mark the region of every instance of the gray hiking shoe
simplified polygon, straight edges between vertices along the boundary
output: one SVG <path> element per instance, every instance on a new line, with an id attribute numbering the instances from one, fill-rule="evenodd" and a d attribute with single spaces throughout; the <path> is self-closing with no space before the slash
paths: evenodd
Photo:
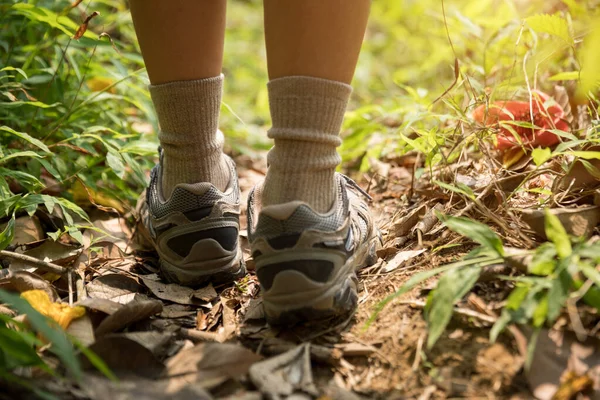
<path id="1" fill-rule="evenodd" d="M 151 241 L 159 256 L 161 272 L 168 281 L 188 286 L 197 286 L 207 282 L 228 282 L 243 276 L 246 272 L 238 240 L 240 207 L 240 193 L 234 161 L 226 156 L 231 168 L 231 180 L 226 190 L 222 192 L 209 183 L 180 184 L 175 187 L 170 198 L 165 201 L 161 188 L 161 167 L 159 163 L 152 171 L 150 184 L 138 205 L 138 213 L 145 229 L 144 235 Z"/>
<path id="2" fill-rule="evenodd" d="M 357 269 L 372 264 L 377 260 L 376 251 L 382 240 L 374 224 L 364 197 L 369 197 L 352 179 L 340 174 L 336 174 L 338 185 L 337 199 L 331 210 L 324 214 L 317 213 L 308 204 L 298 201 L 261 208 L 259 188 L 250 193 L 248 201 L 248 229 L 251 248 L 256 267 L 256 272 L 262 289 L 264 310 L 268 323 L 276 325 L 327 319 L 351 314 L 357 306 Z"/>

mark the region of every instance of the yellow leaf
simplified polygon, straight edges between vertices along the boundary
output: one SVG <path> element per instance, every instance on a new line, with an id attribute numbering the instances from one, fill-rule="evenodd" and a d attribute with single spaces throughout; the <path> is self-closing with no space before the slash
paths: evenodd
<path id="1" fill-rule="evenodd" d="M 86 204 L 90 203 L 96 205 L 113 208 L 123 215 L 125 211 L 122 202 L 121 202 L 102 193 L 94 190 L 92 188 L 86 187 L 77 179 L 72 186 L 72 192 L 73 198 L 76 204 Z"/>
<path id="2" fill-rule="evenodd" d="M 515 148 L 508 149 L 503 155 L 503 160 L 502 160 L 504 169 L 507 169 L 514 165 L 520 160 L 522 159 L 525 154 L 522 148 L 520 147 L 513 147 Z"/>
<path id="3" fill-rule="evenodd" d="M 104 91 L 116 82 L 110 78 L 99 77 L 95 77 L 86 81 L 87 86 L 89 87 L 91 91 L 96 92 Z M 114 94 L 116 91 L 114 87 L 112 87 L 107 91 Z"/>
<path id="4" fill-rule="evenodd" d="M 68 327 L 72 320 L 85 316 L 85 308 L 79 306 L 71 307 L 67 304 L 53 303 L 48 296 L 47 293 L 41 290 L 31 290 L 21 293 L 21 297 L 25 299 L 34 309 L 43 315 L 50 318 L 58 323 L 61 328 L 65 329 Z"/>

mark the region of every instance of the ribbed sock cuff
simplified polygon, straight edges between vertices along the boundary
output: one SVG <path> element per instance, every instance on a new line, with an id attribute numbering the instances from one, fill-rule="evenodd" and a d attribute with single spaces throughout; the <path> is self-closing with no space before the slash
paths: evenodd
<path id="1" fill-rule="evenodd" d="M 349 98 L 352 91 L 351 87 L 344 83 L 317 78 L 298 76 L 275 79 L 268 84 L 272 124 L 267 136 L 274 139 L 275 144 L 268 156 L 269 168 L 263 193 L 263 204 L 268 205 L 297 200 L 305 201 L 320 212 L 328 211 L 335 197 L 335 169 L 341 160 L 335 148 L 341 144 L 339 133 Z"/>
<path id="2" fill-rule="evenodd" d="M 222 156 L 222 152 L 224 139 L 218 128 L 223 81 L 223 75 L 215 77 L 197 80 L 173 82 L 159 85 L 151 85 L 149 89 L 157 114 L 160 126 L 159 140 L 163 149 L 162 177 L 163 192 L 168 197 L 176 184 L 183 183 L 210 182 L 223 191 L 229 181 L 229 169 Z"/>

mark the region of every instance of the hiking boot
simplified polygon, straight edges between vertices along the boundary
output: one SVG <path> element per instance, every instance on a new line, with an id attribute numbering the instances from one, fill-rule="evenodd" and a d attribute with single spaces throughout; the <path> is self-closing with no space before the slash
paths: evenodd
<path id="1" fill-rule="evenodd" d="M 234 161 L 225 156 L 230 166 L 231 181 L 223 193 L 210 183 L 178 184 L 174 189 L 170 198 L 165 201 L 161 187 L 161 163 L 154 167 L 151 173 L 151 180 L 148 188 L 138 204 L 138 213 L 145 229 L 144 235 L 148 238 L 159 255 L 161 272 L 168 281 L 188 286 L 198 286 L 208 282 L 218 283 L 231 281 L 243 276 L 246 272 L 238 239 L 240 206 L 240 191 Z"/>
<path id="2" fill-rule="evenodd" d="M 316 212 L 305 202 L 297 201 L 260 208 L 260 187 L 255 187 L 248 197 L 248 225 L 249 239 L 258 277 L 262 290 L 264 310 L 268 322 L 273 325 L 290 324 L 350 315 L 356 308 L 358 299 L 357 288 L 358 281 L 356 271 L 362 267 L 374 264 L 377 260 L 376 251 L 381 242 L 380 235 L 374 224 L 365 200 L 370 197 L 351 179 L 341 174 L 336 174 L 337 186 L 337 197 L 330 211 L 323 214 Z"/>

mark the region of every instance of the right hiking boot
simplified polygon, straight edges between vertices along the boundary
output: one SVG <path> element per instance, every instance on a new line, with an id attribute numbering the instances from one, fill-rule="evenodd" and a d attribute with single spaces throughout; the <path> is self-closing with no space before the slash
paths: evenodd
<path id="1" fill-rule="evenodd" d="M 380 234 L 374 224 L 366 201 L 369 197 L 353 180 L 341 174 L 336 174 L 337 186 L 337 197 L 330 211 L 326 213 L 317 213 L 309 204 L 299 201 L 261 207 L 259 186 L 250 193 L 248 201 L 248 230 L 251 249 L 262 291 L 264 312 L 267 320 L 271 325 L 291 325 L 301 322 L 315 321 L 348 316 L 355 311 L 358 300 L 358 280 L 356 272 L 359 268 L 374 264 L 377 260 L 376 251 L 381 242 Z"/>
<path id="2" fill-rule="evenodd" d="M 223 193 L 210 183 L 178 184 L 172 192 L 171 197 L 165 200 L 161 187 L 162 170 L 160 163 L 152 169 L 150 184 L 138 204 L 138 213 L 142 222 L 145 236 L 151 242 L 159 256 L 161 273 L 166 280 L 186 286 L 197 286 L 210 282 L 217 283 L 228 282 L 244 276 L 246 272 L 239 243 L 240 191 L 234 161 L 225 156 L 230 166 L 231 178 L 228 186 Z"/>

